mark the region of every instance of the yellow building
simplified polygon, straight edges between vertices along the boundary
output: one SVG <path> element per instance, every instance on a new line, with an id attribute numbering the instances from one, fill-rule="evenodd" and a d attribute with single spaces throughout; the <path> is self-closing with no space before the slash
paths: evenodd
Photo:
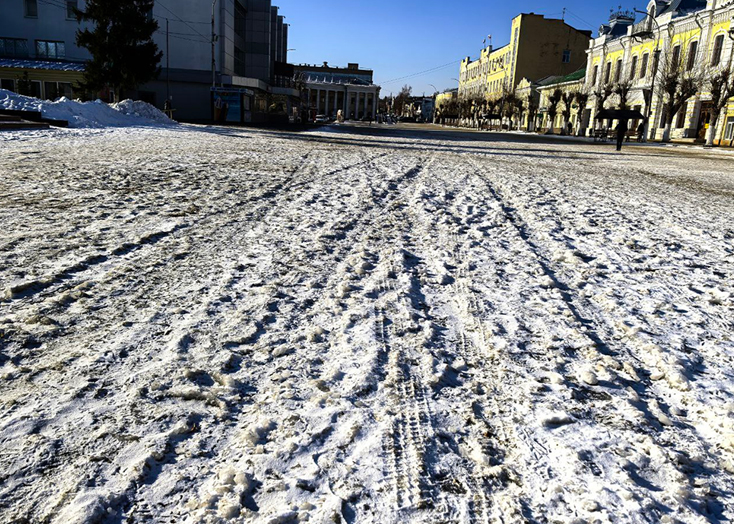
<path id="1" fill-rule="evenodd" d="M 13 58 L 0 58 L 0 88 L 16 92 L 21 92 L 20 86 L 27 83 L 27 95 L 52 100 L 62 96 L 69 98 L 74 96 L 74 85 L 78 84 L 83 78 L 84 64 L 68 62 L 58 62 Z"/>
<path id="2" fill-rule="evenodd" d="M 468 57 L 461 62 L 460 71 L 459 98 L 472 98 L 495 99 L 501 97 L 503 92 L 512 92 L 523 78 L 533 81 L 553 75 L 564 76 L 577 70 L 584 65 L 591 35 L 591 31 L 580 31 L 557 19 L 547 19 L 541 15 L 531 13 L 517 15 L 512 21 L 510 43 L 496 50 L 490 46 L 482 50 L 478 59 L 473 61 Z"/>
<path id="3" fill-rule="evenodd" d="M 592 95 L 586 120 L 592 128 L 595 114 L 599 109 L 618 107 L 619 95 L 605 96 L 614 86 L 629 85 L 628 106 L 649 116 L 647 137 L 659 139 L 663 137 L 665 125 L 665 99 L 660 89 L 663 64 L 673 63 L 698 80 L 700 91 L 684 104 L 681 110 L 673 116 L 671 138 L 703 141 L 708 130 L 712 112 L 711 95 L 707 92 L 706 79 L 718 69 L 732 67 L 734 3 L 730 0 L 651 0 L 645 14 L 637 24 L 635 13 L 625 12 L 613 13 L 608 24 L 601 26 L 599 36 L 593 40 L 588 51 L 586 89 Z M 720 116 L 714 135 L 716 144 L 722 140 L 728 126 L 734 127 L 734 113 L 728 113 Z"/>
<path id="4" fill-rule="evenodd" d="M 538 128 L 550 131 L 554 133 L 561 133 L 576 134 L 579 128 L 584 128 L 588 126 L 588 122 L 583 121 L 585 111 L 581 113 L 576 94 L 583 91 L 586 73 L 586 69 L 581 69 L 564 77 L 553 77 L 540 81 L 537 90 L 540 95 L 538 117 Z M 566 96 L 557 103 L 555 117 L 550 117 L 549 110 L 551 105 L 551 98 L 557 91 Z M 566 104 L 567 100 L 569 104 L 567 108 Z M 567 129 L 570 123 L 571 129 Z"/>

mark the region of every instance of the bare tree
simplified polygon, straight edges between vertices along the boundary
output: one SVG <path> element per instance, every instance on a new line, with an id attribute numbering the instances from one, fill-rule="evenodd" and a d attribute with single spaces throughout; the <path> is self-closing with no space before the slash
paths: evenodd
<path id="1" fill-rule="evenodd" d="M 582 124 L 582 118 L 588 104 L 589 99 L 589 95 L 588 91 L 584 88 L 583 89 L 575 92 L 575 100 L 578 107 L 577 111 L 579 116 L 578 123 L 579 127 L 576 134 L 579 134 L 581 130 L 580 127 Z"/>
<path id="2" fill-rule="evenodd" d="M 621 81 L 615 84 L 613 88 L 613 92 L 617 98 L 617 103 L 618 109 L 623 110 L 629 109 L 629 95 L 632 87 L 632 83 L 628 80 L 624 80 L 626 81 Z"/>
<path id="3" fill-rule="evenodd" d="M 522 124 L 522 120 L 525 110 L 525 105 L 526 101 L 523 97 L 515 96 L 513 101 L 514 109 L 514 114 L 516 114 L 518 119 L 518 130 Z"/>
<path id="4" fill-rule="evenodd" d="M 563 119 L 563 128 L 561 134 L 566 135 L 569 124 L 572 111 L 572 107 L 575 96 L 575 92 L 562 92 L 561 97 L 563 104 L 563 109 L 561 112 Z"/>
<path id="5" fill-rule="evenodd" d="M 594 92 L 595 102 L 595 113 L 597 114 L 602 111 L 607 100 L 613 92 L 613 88 L 612 84 L 608 83 L 603 85 L 598 86 Z"/>
<path id="6" fill-rule="evenodd" d="M 412 86 L 404 85 L 400 92 L 395 98 L 393 102 L 393 109 L 396 115 L 402 116 L 406 105 L 412 93 Z"/>
<path id="7" fill-rule="evenodd" d="M 561 101 L 563 92 L 560 89 L 556 88 L 553 92 L 548 98 L 549 104 L 547 111 L 550 120 L 549 125 L 549 134 L 553 134 L 555 119 L 558 113 L 558 105 Z"/>
<path id="8" fill-rule="evenodd" d="M 663 105 L 665 112 L 665 125 L 662 142 L 670 142 L 673 118 L 683 107 L 685 103 L 699 91 L 702 83 L 700 69 L 687 67 L 684 60 L 680 59 L 679 53 L 668 53 L 661 66 L 660 71 L 660 80 L 657 86 L 659 96 L 664 100 Z"/>
<path id="9" fill-rule="evenodd" d="M 537 114 L 538 109 L 538 105 L 537 101 L 531 92 L 527 95 L 526 101 L 528 117 L 526 131 L 535 131 L 535 118 Z"/>
<path id="10" fill-rule="evenodd" d="M 711 102 L 712 106 L 711 118 L 709 127 L 706 138 L 706 146 L 713 146 L 714 139 L 719 118 L 730 97 L 734 96 L 734 75 L 731 69 L 727 68 L 717 71 L 713 71 L 707 81 L 712 98 Z"/>
<path id="11" fill-rule="evenodd" d="M 517 96 L 513 90 L 505 90 L 502 99 L 500 110 L 500 112 L 502 119 L 506 118 L 510 119 L 509 120 L 508 130 L 512 130 L 512 118 L 515 113 L 516 109 Z"/>

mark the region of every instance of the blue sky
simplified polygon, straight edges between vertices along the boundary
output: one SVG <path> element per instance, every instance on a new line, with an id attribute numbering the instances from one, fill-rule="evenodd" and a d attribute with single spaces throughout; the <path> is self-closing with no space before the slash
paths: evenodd
<path id="1" fill-rule="evenodd" d="M 383 88 L 383 95 L 398 91 L 406 83 L 412 86 L 414 94 L 433 93 L 432 83 L 440 91 L 457 85 L 459 62 L 465 56 L 477 57 L 484 38 L 491 33 L 495 48 L 508 43 L 511 18 L 522 12 L 532 12 L 559 19 L 565 6 L 567 10 L 566 20 L 574 27 L 593 30 L 596 37 L 598 26 L 608 20 L 610 9 L 619 7 L 620 1 L 579 0 L 511 1 L 481 0 L 441 1 L 433 0 L 273 0 L 290 25 L 290 47 L 297 49 L 289 53 L 290 63 L 320 63 L 327 61 L 332 65 L 344 66 L 350 61 L 375 70 L 375 79 Z M 621 4 L 624 9 L 645 9 L 647 2 L 636 0 Z M 443 66 L 452 62 L 456 63 L 429 73 L 399 80 L 398 79 Z"/>

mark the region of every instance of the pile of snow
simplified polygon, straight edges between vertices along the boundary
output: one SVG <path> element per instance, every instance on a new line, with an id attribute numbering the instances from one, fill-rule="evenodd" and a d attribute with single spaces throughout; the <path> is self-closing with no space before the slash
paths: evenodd
<path id="1" fill-rule="evenodd" d="M 16 94 L 10 91 L 0 89 L 0 109 L 34 111 L 40 111 L 45 118 L 69 121 L 69 127 L 76 128 L 90 128 L 165 125 L 172 125 L 176 123 L 155 107 L 145 102 L 128 100 L 115 104 L 110 105 L 98 100 L 91 102 L 83 102 L 62 97 L 56 101 L 48 101 Z"/>
<path id="2" fill-rule="evenodd" d="M 176 123 L 161 111 L 149 103 L 127 99 L 121 102 L 111 105 L 112 108 L 125 115 L 135 116 L 134 117 L 151 121 L 160 124 L 174 124 Z"/>

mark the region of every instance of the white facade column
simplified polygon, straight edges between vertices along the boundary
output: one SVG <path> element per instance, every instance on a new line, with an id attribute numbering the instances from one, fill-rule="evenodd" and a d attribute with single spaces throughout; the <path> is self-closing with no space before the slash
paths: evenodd
<path id="1" fill-rule="evenodd" d="M 376 92 L 374 93 L 373 94 L 373 102 L 372 119 L 376 121 L 377 112 L 377 108 L 379 101 L 379 97 L 377 96 L 377 92 Z"/>
<path id="2" fill-rule="evenodd" d="M 349 120 L 349 97 L 350 95 L 348 85 L 346 88 L 345 86 L 343 105 L 344 118 Z"/>
<path id="3" fill-rule="evenodd" d="M 338 91 L 334 91 L 333 93 L 334 95 L 333 112 L 335 116 L 337 115 L 338 111 L 338 96 L 339 92 Z"/>
<path id="4" fill-rule="evenodd" d="M 369 93 L 365 92 L 364 97 L 364 109 L 363 116 L 367 116 L 368 110 L 368 94 Z"/>

